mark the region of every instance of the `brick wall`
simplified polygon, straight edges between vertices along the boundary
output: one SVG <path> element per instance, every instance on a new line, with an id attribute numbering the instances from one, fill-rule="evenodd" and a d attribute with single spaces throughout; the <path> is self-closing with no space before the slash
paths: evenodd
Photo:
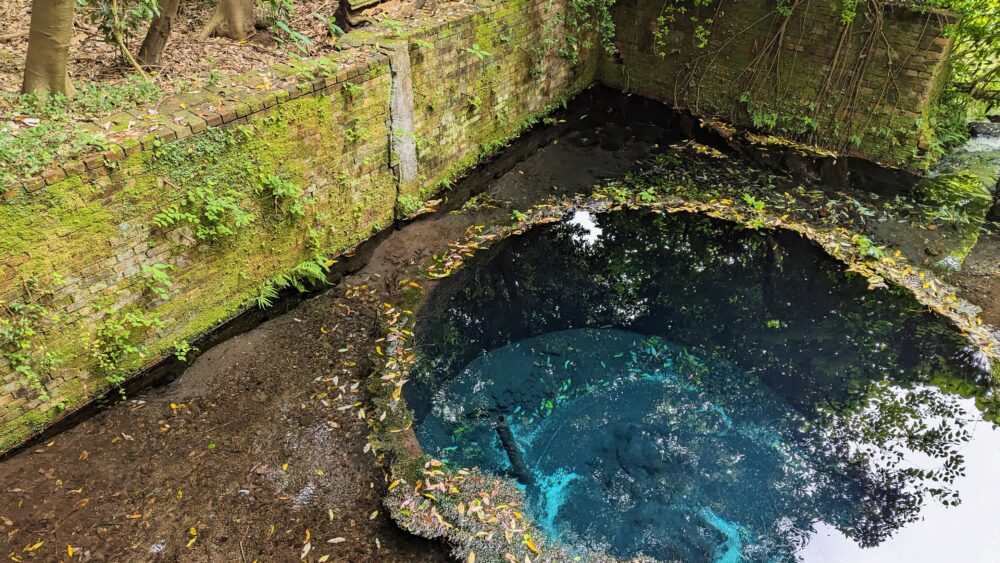
<path id="1" fill-rule="evenodd" d="M 866 11 L 865 3 L 859 4 L 857 17 L 847 26 L 841 23 L 841 3 L 827 0 L 800 2 L 787 19 L 778 13 L 775 0 L 719 0 L 701 8 L 683 0 L 674 4 L 648 0 L 619 0 L 614 10 L 619 56 L 602 58 L 598 77 L 604 83 L 690 109 L 696 114 L 718 116 L 731 123 L 763 129 L 840 152 L 849 152 L 891 165 L 919 167 L 929 136 L 929 118 L 947 72 L 945 60 L 952 44 L 944 30 L 958 19 L 956 15 L 939 11 L 916 11 L 902 6 L 886 5 L 877 12 Z M 665 40 L 658 44 L 653 33 L 665 27 L 656 21 L 670 4 L 686 8 L 669 27 Z M 698 25 L 709 31 L 706 45 L 699 48 Z"/>
<path id="2" fill-rule="evenodd" d="M 144 354 L 129 354 L 120 365 L 129 374 L 254 304 L 265 286 L 318 258 L 331 259 L 393 222 L 400 211 L 408 211 L 554 106 L 595 80 L 748 126 L 770 111 L 782 116 L 772 128 L 788 136 L 894 164 L 911 165 L 925 139 L 927 118 L 945 76 L 944 60 L 951 46 L 942 31 L 954 15 L 889 7 L 877 14 L 862 14 L 844 31 L 835 2 L 802 2 L 785 23 L 769 0 L 728 0 L 702 8 L 689 6 L 688 16 L 713 19 L 705 47 L 694 46 L 696 27 L 690 17 L 678 18 L 662 46 L 652 39 L 663 4 L 649 0 L 621 0 L 615 9 L 619 55 L 599 57 L 594 42 L 581 41 L 580 60 L 572 64 L 558 53 L 566 45 L 568 0 L 483 0 L 474 4 L 448 4 L 404 24 L 363 28 L 342 38 L 343 52 L 292 66 L 281 65 L 163 101 L 155 107 L 123 113 L 93 127 L 110 139 L 110 149 L 56 165 L 13 186 L 0 186 L 0 296 L 0 338 L 19 325 L 23 349 L 8 343 L 0 360 L 0 452 L 109 388 L 92 354 L 96 331 L 138 313 L 159 318 L 163 328 L 133 331 L 130 342 L 143 345 Z M 222 205 L 223 225 L 234 229 L 232 236 L 200 237 L 197 224 L 187 219 L 166 227 L 154 226 L 154 217 L 170 209 L 202 216 L 187 200 Z M 170 300 L 158 297 L 146 267 L 167 266 Z M 274 183 L 301 189 L 301 213 L 293 213 L 289 197 L 274 197 Z M 400 181 L 398 159 L 413 155 L 415 144 L 417 181 Z M 392 64 L 409 68 L 412 87 L 404 104 L 398 97 L 400 83 Z M 389 110 L 406 112 L 414 131 L 395 131 Z M 28 302 L 44 307 L 44 319 L 14 306 Z M 238 227 L 229 202 L 253 222 Z M 17 367 L 37 368 L 38 386 Z M 48 353 L 61 364 L 42 366 Z"/>
<path id="3" fill-rule="evenodd" d="M 566 4 L 560 0 L 519 0 L 468 6 L 407 24 L 407 30 L 370 28 L 345 36 L 344 44 L 354 46 L 334 56 L 311 62 L 308 69 L 281 66 L 244 76 L 197 94 L 180 95 L 160 104 L 156 112 L 137 110 L 108 119 L 112 145 L 107 151 L 51 167 L 40 176 L 0 190 L 0 299 L 7 328 L 25 324 L 38 333 L 26 338 L 26 349 L 5 348 L 27 360 L 0 360 L 0 452 L 106 391 L 108 385 L 92 354 L 97 329 L 136 313 L 159 318 L 163 328 L 132 329 L 131 342 L 144 346 L 144 353 L 127 356 L 121 366 L 130 374 L 254 304 L 266 285 L 318 256 L 329 260 L 393 222 L 402 197 L 429 198 L 439 187 L 519 131 L 554 104 L 593 81 L 597 57 L 589 56 L 574 65 L 557 56 L 555 46 L 564 30 L 549 22 Z M 401 187 L 395 169 L 389 111 L 392 75 L 386 46 L 402 42 L 411 58 L 419 182 Z M 237 226 L 236 213 L 224 210 L 221 224 L 235 231 L 229 236 L 199 237 L 198 222 L 185 220 L 161 229 L 153 218 L 171 208 L 198 216 L 202 227 L 214 225 L 198 210 L 204 202 L 232 202 L 251 223 Z M 171 284 L 167 301 L 157 296 L 148 267 L 166 265 Z M 275 182 L 300 188 L 301 214 L 290 211 L 294 198 L 275 198 L 272 191 Z M 32 320 L 14 305 L 31 302 L 44 307 L 46 317 Z M 16 365 L 35 367 L 41 388 L 34 387 Z M 49 353 L 60 363 L 44 370 L 41 361 Z"/>
<path id="4" fill-rule="evenodd" d="M 550 46 L 543 48 L 546 39 L 561 37 L 562 29 L 550 29 L 565 8 L 563 3 L 532 0 L 510 0 L 493 5 L 484 11 L 469 14 L 451 23 L 441 30 L 429 30 L 415 34 L 410 44 L 413 67 L 415 122 L 421 170 L 427 186 L 433 186 L 476 159 L 480 151 L 493 140 L 516 134 L 521 116 L 535 114 L 561 99 L 567 89 L 578 90 L 592 82 L 596 69 L 597 56 L 592 56 L 576 65 L 569 64 L 557 54 L 558 41 L 549 41 Z M 430 47 L 423 42 L 431 38 Z"/>

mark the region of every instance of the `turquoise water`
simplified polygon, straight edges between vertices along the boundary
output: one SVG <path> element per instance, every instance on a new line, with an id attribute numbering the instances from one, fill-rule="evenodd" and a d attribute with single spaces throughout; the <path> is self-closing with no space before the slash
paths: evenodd
<path id="1" fill-rule="evenodd" d="M 599 551 L 625 557 L 643 554 L 664 561 L 852 561 L 885 545 L 887 561 L 900 552 L 892 539 L 930 513 L 940 520 L 959 515 L 975 538 L 1000 532 L 992 520 L 960 511 L 966 456 L 978 451 L 984 431 L 972 402 L 940 391 L 940 384 L 974 384 L 987 376 L 960 337 L 899 292 L 869 292 L 863 280 L 850 278 L 808 243 L 794 237 L 739 230 L 702 217 L 621 213 L 575 219 L 568 224 L 538 229 L 486 252 L 433 292 L 418 327 L 421 355 L 407 398 L 418 416 L 417 437 L 428 452 L 457 466 L 479 466 L 521 480 L 535 522 L 582 557 Z M 516 445 L 503 445 L 497 427 L 507 424 Z M 974 553 L 993 561 L 1000 551 L 989 547 Z M 950 541 L 927 534 L 915 544 Z M 511 461 L 522 456 L 528 476 Z M 1000 464 L 1000 450 L 986 456 Z"/>

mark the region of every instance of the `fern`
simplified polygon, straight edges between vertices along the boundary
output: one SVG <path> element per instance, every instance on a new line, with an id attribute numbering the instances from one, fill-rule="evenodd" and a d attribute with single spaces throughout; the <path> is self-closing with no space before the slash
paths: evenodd
<path id="1" fill-rule="evenodd" d="M 270 307 L 274 304 L 274 300 L 279 297 L 278 289 L 274 282 L 269 280 L 264 283 L 253 300 L 256 306 L 261 309 L 265 309 Z"/>
<path id="2" fill-rule="evenodd" d="M 333 261 L 322 255 L 317 255 L 312 258 L 299 263 L 288 272 L 264 283 L 258 290 L 252 301 L 257 307 L 264 309 L 272 306 L 278 297 L 280 289 L 293 288 L 300 292 L 305 292 L 313 288 L 329 284 L 327 275 Z"/>

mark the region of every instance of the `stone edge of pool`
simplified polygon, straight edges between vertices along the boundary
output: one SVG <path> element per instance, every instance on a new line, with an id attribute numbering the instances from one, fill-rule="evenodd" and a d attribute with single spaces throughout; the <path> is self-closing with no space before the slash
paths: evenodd
<path id="1" fill-rule="evenodd" d="M 401 281 L 401 291 L 394 303 L 385 303 L 383 317 L 384 335 L 371 350 L 378 368 L 367 381 L 374 411 L 369 417 L 370 441 L 374 453 L 389 460 L 391 482 L 384 503 L 399 526 L 413 534 L 450 543 L 456 558 L 468 561 L 582 561 L 545 535 L 525 513 L 526 501 L 513 479 L 474 469 L 452 467 L 423 453 L 413 428 L 413 414 L 401 393 L 416 358 L 412 347 L 417 313 L 436 282 L 451 275 L 478 251 L 536 226 L 560 221 L 575 210 L 603 213 L 631 209 L 673 213 L 684 212 L 702 214 L 752 229 L 785 230 L 800 234 L 845 266 L 845 272 L 865 276 L 872 291 L 893 285 L 910 292 L 919 303 L 943 317 L 968 339 L 969 347 L 988 361 L 992 381 L 976 399 L 985 415 L 994 421 L 1000 418 L 1000 405 L 995 392 L 1000 376 L 1000 332 L 981 322 L 973 305 L 955 295 L 954 290 L 929 271 L 910 266 L 903 257 L 869 253 L 871 242 L 860 233 L 840 227 L 817 227 L 735 196 L 699 200 L 660 192 L 618 180 L 595 186 L 591 194 L 549 201 L 517 214 L 512 222 L 473 227 L 422 270 L 423 284 L 408 280 Z M 611 563 L 623 560 L 605 553 L 592 553 L 585 560 Z M 724 158 L 697 144 L 687 146 L 700 156 Z M 640 556 L 627 561 L 642 562 L 655 560 Z"/>

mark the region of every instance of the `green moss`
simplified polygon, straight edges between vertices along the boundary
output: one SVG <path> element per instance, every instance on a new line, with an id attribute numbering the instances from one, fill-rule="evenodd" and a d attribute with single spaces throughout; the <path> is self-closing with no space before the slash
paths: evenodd
<path id="1" fill-rule="evenodd" d="M 133 373 L 151 360 L 170 353 L 173 343 L 196 337 L 251 306 L 262 285 L 318 255 L 336 256 L 392 223 L 399 189 L 387 159 L 389 130 L 385 115 L 390 86 L 388 65 L 379 65 L 357 78 L 359 88 L 345 87 L 335 94 L 306 96 L 280 104 L 242 125 L 218 127 L 178 141 L 154 143 L 152 137 L 144 140 L 154 146 L 117 162 L 112 174 L 94 181 L 73 177 L 0 206 L 0 256 L 13 258 L 0 264 L 0 295 L 16 293 L 25 277 L 48 279 L 55 273 L 72 278 L 73 287 L 57 297 L 53 308 L 61 311 L 43 340 L 46 347 L 65 359 L 59 374 L 65 382 L 56 389 L 52 401 L 0 427 L 0 450 L 17 442 L 58 415 L 57 401 L 69 409 L 84 403 L 106 388 L 105 381 L 91 376 L 89 345 L 102 309 L 143 311 L 164 321 L 164 328 L 148 338 L 143 356 L 128 357 L 126 369 Z M 531 72 L 533 57 L 519 49 L 504 49 L 505 38 L 496 33 L 489 17 L 479 14 L 474 22 L 479 51 L 491 51 L 485 71 L 475 77 L 475 86 L 486 102 L 474 127 L 467 111 L 457 118 L 470 121 L 446 126 L 457 129 L 462 148 L 423 139 L 436 164 L 416 187 L 423 199 L 494 152 L 562 102 L 551 103 L 528 116 L 519 107 L 537 107 L 538 91 L 515 91 L 509 117 L 495 109 L 503 81 Z M 153 217 L 183 199 L 189 190 L 203 187 L 226 196 L 256 220 L 224 238 L 196 241 L 181 231 L 150 229 Z M 158 301 L 136 281 L 136 268 L 153 260 L 150 253 L 135 259 L 132 250 L 142 253 L 154 248 L 159 261 L 180 263 L 170 275 L 172 300 Z M 276 214 L 263 180 L 274 177 L 301 187 L 309 201 L 295 218 Z M 429 98 L 435 110 L 455 107 L 450 98 L 454 84 L 444 83 Z M 591 81 L 594 73 L 584 68 L 566 94 L 575 93 Z M 365 128 L 366 134 L 349 143 L 344 132 L 356 123 Z M 368 44 L 385 40 L 353 31 L 353 39 Z M 73 314 L 65 311 L 82 303 L 87 305 Z"/>
<path id="2" fill-rule="evenodd" d="M 35 196 L 26 196 L 0 207 L 0 257 L 26 257 L 27 261 L 19 266 L 18 271 L 23 280 L 34 276 L 47 280 L 62 267 L 92 253 L 93 249 L 114 234 L 114 216 L 96 197 L 103 191 L 93 183 L 86 183 L 75 176 L 50 186 Z M 37 252 L 43 247 L 46 252 Z"/>
<path id="3" fill-rule="evenodd" d="M 566 90 L 565 97 L 547 103 L 538 111 L 532 113 L 513 123 L 508 122 L 497 130 L 492 132 L 481 140 L 476 151 L 468 153 L 458 159 L 451 162 L 443 169 L 425 181 L 420 193 L 422 198 L 429 198 L 438 193 L 479 163 L 494 155 L 503 148 L 512 140 L 538 123 L 544 117 L 550 114 L 557 109 L 565 106 L 565 100 L 574 96 L 588 84 L 581 81 Z"/>
<path id="4" fill-rule="evenodd" d="M 953 231 L 941 237 L 944 243 L 942 250 L 943 257 L 935 266 L 948 270 L 958 270 L 978 240 L 980 231 L 993 201 L 993 188 L 997 180 L 997 162 L 984 161 L 974 155 L 955 171 L 924 179 L 915 187 L 916 199 L 927 207 L 928 221 L 943 222 L 953 226 Z"/>
<path id="5" fill-rule="evenodd" d="M 344 95 L 309 96 L 281 105 L 245 126 L 216 129 L 183 140 L 166 143 L 123 160 L 112 182 L 116 190 L 106 196 L 101 186 L 74 177 L 0 207 L 0 255 L 23 258 L 16 271 L 19 278 L 49 279 L 53 273 L 74 274 L 93 261 L 108 276 L 116 254 L 125 251 L 113 242 L 124 233 L 131 233 L 181 196 L 189 187 L 210 186 L 229 194 L 258 219 L 226 241 L 189 247 L 171 243 L 174 257 L 182 255 L 191 265 L 172 273 L 174 299 L 151 305 L 147 295 L 135 304 L 166 322 L 165 329 L 149 340 L 145 354 L 127 359 L 126 370 L 136 372 L 152 359 L 169 353 L 173 342 L 203 333 L 247 308 L 262 283 L 294 268 L 300 261 L 317 253 L 336 256 L 392 222 L 396 195 L 395 179 L 389 169 L 363 174 L 357 161 L 343 158 L 346 151 L 342 131 L 348 117 L 375 121 L 378 104 L 344 109 Z M 95 396 L 106 384 L 90 376 L 88 343 L 92 338 L 93 323 L 83 318 L 64 314 L 53 321 L 47 346 L 65 360 L 60 373 L 74 381 L 88 381 L 88 390 L 69 395 L 67 383 L 52 398 L 72 406 Z M 263 188 L 263 179 L 276 176 L 305 187 L 313 185 L 318 162 L 326 169 L 322 176 L 343 178 L 326 186 L 320 202 L 304 206 L 304 218 L 292 220 L 275 217 Z M 60 409 L 35 409 L 0 428 L 4 448 L 16 443 L 57 416 Z M 116 284 L 85 313 L 115 304 L 124 285 Z M 146 240 L 150 247 L 172 240 L 155 230 Z M 368 95 L 388 97 L 388 81 L 381 81 Z M 8 290 L 17 287 L 17 280 L 8 283 Z"/>
<path id="6" fill-rule="evenodd" d="M 43 429 L 64 413 L 78 408 L 99 394 L 92 388 L 87 390 L 78 382 L 66 382 L 60 390 L 60 398 L 57 404 L 48 408 L 31 410 L 16 418 L 0 426 L 0 453 L 21 443 Z"/>

